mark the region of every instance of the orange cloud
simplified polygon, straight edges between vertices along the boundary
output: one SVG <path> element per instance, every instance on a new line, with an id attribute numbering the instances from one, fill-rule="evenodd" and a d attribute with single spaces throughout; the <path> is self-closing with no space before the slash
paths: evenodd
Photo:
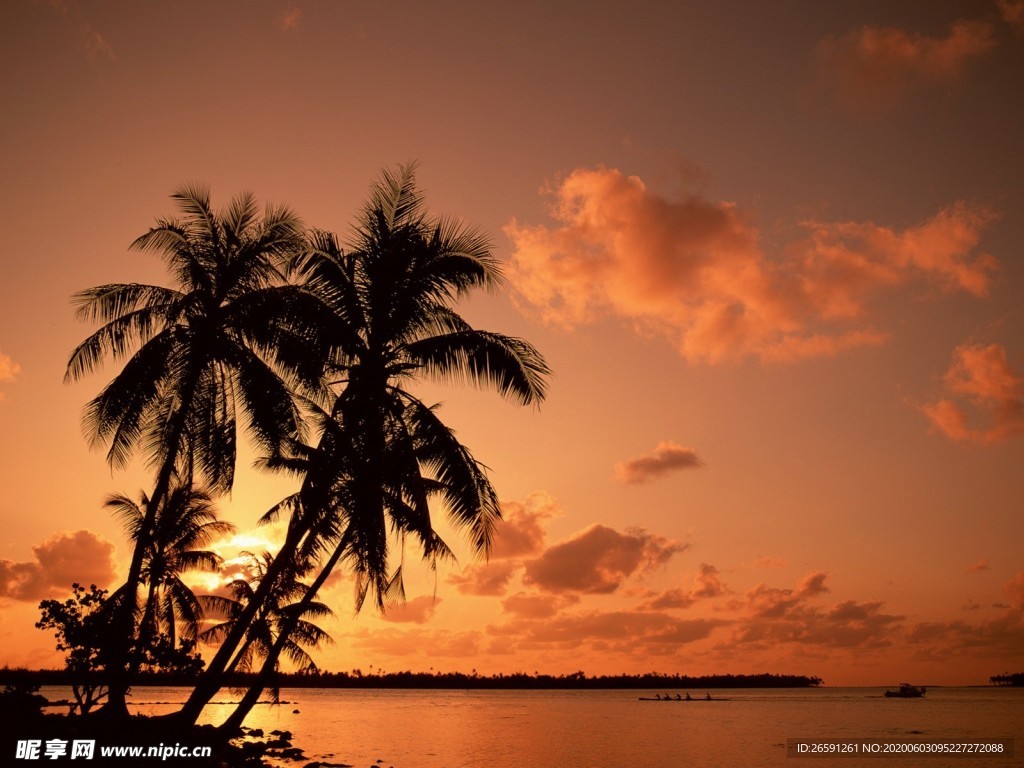
<path id="1" fill-rule="evenodd" d="M 488 563 L 477 563 L 466 565 L 459 574 L 450 574 L 445 581 L 455 586 L 460 593 L 469 595 L 484 596 L 491 596 L 504 595 L 513 574 L 522 565 L 514 561 L 493 561 Z"/>
<path id="2" fill-rule="evenodd" d="M 1019 34 L 1024 34 L 1024 0 L 997 0 L 997 4 L 1001 18 L 1015 30 Z"/>
<path id="3" fill-rule="evenodd" d="M 965 568 L 965 574 L 979 573 L 991 570 L 988 560 L 983 558 Z"/>
<path id="4" fill-rule="evenodd" d="M 113 62 L 116 58 L 112 47 L 103 37 L 84 17 L 77 3 L 69 2 L 65 0 L 49 0 L 49 5 L 58 11 L 66 21 L 76 27 L 82 43 L 91 61 L 100 58 Z"/>
<path id="5" fill-rule="evenodd" d="M 864 26 L 841 37 L 829 36 L 817 44 L 816 53 L 820 86 L 832 93 L 837 103 L 852 113 L 864 116 L 874 115 L 898 102 L 913 90 L 952 84 L 959 80 L 972 60 L 990 51 L 995 45 L 994 29 L 988 22 L 960 20 L 954 23 L 945 37 L 931 37 L 894 28 Z"/>
<path id="6" fill-rule="evenodd" d="M 997 659 L 1004 663 L 1018 663 L 1024 660 L 1024 612 L 1018 609 L 993 619 L 975 623 L 956 621 L 917 624 L 906 633 L 906 642 L 915 648 L 914 658 L 945 660 L 964 655 L 978 656 Z"/>
<path id="7" fill-rule="evenodd" d="M 545 533 L 542 523 L 546 520 L 561 514 L 561 508 L 555 499 L 543 492 L 536 492 L 529 495 L 524 502 L 509 501 L 501 503 L 502 521 L 497 528 L 494 545 L 491 552 L 491 559 L 502 559 L 535 555 L 543 550 L 545 539 Z"/>
<path id="8" fill-rule="evenodd" d="M 641 605 L 641 609 L 650 610 L 683 609 L 690 607 L 699 600 L 713 598 L 725 594 L 728 590 L 719 577 L 719 572 L 716 566 L 701 562 L 698 572 L 695 577 L 693 587 L 689 590 L 678 588 L 669 589 L 657 595 L 651 600 Z"/>
<path id="9" fill-rule="evenodd" d="M 528 585 L 535 585 L 547 592 L 573 592 L 603 594 L 614 592 L 626 578 L 634 574 L 643 574 L 662 564 L 686 547 L 678 543 L 636 528 L 621 533 L 600 524 L 594 525 L 566 541 L 551 547 L 538 558 L 527 563 L 523 582 Z"/>
<path id="10" fill-rule="evenodd" d="M 389 605 L 385 611 L 380 614 L 380 618 L 389 622 L 422 624 L 427 622 L 433 615 L 441 600 L 433 596 L 424 595 L 393 605 Z"/>
<path id="11" fill-rule="evenodd" d="M 302 18 L 302 10 L 297 4 L 293 3 L 283 12 L 279 15 L 275 22 L 279 28 L 287 32 L 297 28 L 301 24 Z"/>
<path id="12" fill-rule="evenodd" d="M 723 620 L 713 619 L 681 620 L 665 614 L 640 611 L 621 611 L 603 612 L 592 611 L 540 620 L 526 619 L 488 627 L 488 632 L 493 635 L 515 638 L 517 650 L 575 650 L 584 645 L 606 653 L 623 653 L 630 656 L 674 653 L 679 646 L 705 639 L 714 629 L 727 623 Z"/>
<path id="13" fill-rule="evenodd" d="M 504 595 L 513 575 L 523 564 L 523 558 L 539 555 L 544 550 L 546 533 L 543 525 L 545 521 L 562 513 L 561 507 L 553 497 L 543 492 L 533 492 L 523 502 L 511 501 L 501 501 L 502 520 L 497 528 L 489 562 L 469 564 L 457 574 L 447 576 L 447 582 L 455 585 L 460 593 L 481 596 Z"/>
<path id="14" fill-rule="evenodd" d="M 948 392 L 960 401 L 947 398 L 923 405 L 921 409 L 936 428 L 952 440 L 988 444 L 1024 434 L 1024 377 L 1017 376 L 1010 366 L 1005 349 L 1000 344 L 980 345 L 964 344 L 954 350 L 951 366 L 943 376 L 943 382 Z M 970 427 L 965 402 L 989 425 L 983 428 Z"/>
<path id="15" fill-rule="evenodd" d="M 21 367 L 9 356 L 0 351 L 0 382 L 13 382 L 21 372 Z M 0 391 L 0 401 L 4 400 L 4 393 Z"/>
<path id="16" fill-rule="evenodd" d="M 389 628 L 371 631 L 363 629 L 347 635 L 353 647 L 361 650 L 380 653 L 389 656 L 407 656 L 422 654 L 428 657 L 437 657 L 467 659 L 479 655 L 481 635 L 478 631 L 453 632 L 448 630 L 410 629 Z"/>
<path id="17" fill-rule="evenodd" d="M 521 618 L 534 619 L 546 619 L 554 616 L 565 607 L 579 603 L 580 599 L 574 595 L 532 595 L 521 592 L 504 599 L 501 604 L 504 610 Z"/>
<path id="18" fill-rule="evenodd" d="M 670 441 L 661 441 L 653 453 L 642 456 L 617 464 L 615 470 L 617 479 L 626 484 L 641 484 L 681 469 L 701 467 L 703 463 L 693 449 L 687 448 Z"/>
<path id="19" fill-rule="evenodd" d="M 1011 599 L 1014 606 L 1020 610 L 1024 610 L 1024 570 L 1016 574 L 1013 578 L 1004 585 L 1004 589 Z"/>
<path id="20" fill-rule="evenodd" d="M 115 580 L 116 572 L 113 557 L 114 545 L 84 530 L 73 533 L 58 534 L 33 547 L 34 561 L 20 563 L 0 559 L 0 596 L 20 600 L 36 600 L 49 597 L 54 591 L 63 592 L 68 591 L 72 583 L 95 584 L 103 588 Z"/>
<path id="21" fill-rule="evenodd" d="M 649 191 L 641 180 L 612 169 L 575 169 L 552 192 L 554 226 L 525 226 L 513 220 L 504 230 L 515 245 L 508 272 L 518 304 L 533 306 L 544 320 L 574 328 L 607 313 L 628 320 L 639 330 L 666 336 L 689 362 L 714 363 L 751 356 L 766 361 L 785 361 L 836 354 L 847 348 L 882 343 L 886 335 L 863 321 L 868 302 L 877 295 L 918 281 L 985 296 L 996 261 L 989 255 L 974 253 L 982 230 L 993 218 L 992 212 L 957 202 L 915 228 L 896 230 L 867 222 L 801 222 L 807 235 L 770 259 L 761 250 L 758 231 L 732 203 L 708 201 L 693 195 L 672 201 Z"/>

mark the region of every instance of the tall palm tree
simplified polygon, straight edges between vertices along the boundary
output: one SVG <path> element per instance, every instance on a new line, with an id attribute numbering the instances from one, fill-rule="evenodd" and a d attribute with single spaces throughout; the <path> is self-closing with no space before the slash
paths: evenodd
<path id="1" fill-rule="evenodd" d="M 540 354 L 526 341 L 473 328 L 454 311 L 453 304 L 475 288 L 496 288 L 502 279 L 485 237 L 451 220 L 428 218 L 415 179 L 415 167 L 406 165 L 395 173 L 384 172 L 360 215 L 350 250 L 342 251 L 333 235 L 319 231 L 311 236 L 312 248 L 298 263 L 306 286 L 334 310 L 337 354 L 328 367 L 334 377 L 336 394 L 329 411 L 319 411 L 321 439 L 316 450 L 298 449 L 294 456 L 309 463 L 291 522 L 304 539 L 294 547 L 300 557 L 326 557 L 304 600 L 311 601 L 338 561 L 347 562 L 357 576 L 357 607 L 370 595 L 379 606 L 403 596 L 401 567 L 391 569 L 393 550 L 411 536 L 418 541 L 429 564 L 451 553 L 431 524 L 430 499 L 439 498 L 455 526 L 467 531 L 473 549 L 487 553 L 501 509 L 484 469 L 439 419 L 435 411 L 408 391 L 408 383 L 422 376 L 494 386 L 503 396 L 527 406 L 543 400 L 549 370 Z M 239 725 L 259 693 L 258 681 L 225 726 Z M 272 669 L 273 653 L 264 665 L 264 673 Z"/>
<path id="2" fill-rule="evenodd" d="M 229 489 L 234 479 L 237 412 L 242 410 L 250 433 L 261 448 L 272 453 L 283 440 L 300 436 L 302 423 L 285 378 L 319 376 L 314 321 L 318 305 L 305 291 L 285 283 L 279 267 L 305 245 L 301 222 L 288 208 L 267 206 L 261 219 L 252 194 L 239 195 L 219 214 L 212 209 L 207 189 L 189 185 L 172 194 L 183 217 L 161 220 L 131 245 L 136 250 L 160 253 L 174 280 L 174 287 L 111 283 L 86 290 L 74 296 L 80 318 L 103 324 L 71 353 L 65 379 L 72 382 L 91 372 L 105 357 L 128 358 L 119 374 L 86 406 L 84 423 L 93 444 L 108 444 L 107 461 L 114 467 L 124 467 L 140 449 L 157 472 L 111 631 L 111 710 L 126 713 L 127 654 L 135 633 L 136 595 L 157 512 L 176 473 L 188 484 L 197 474 L 214 493 Z"/>
<path id="3" fill-rule="evenodd" d="M 211 496 L 207 491 L 178 483 L 171 486 L 163 504 L 158 507 L 153 531 L 145 546 L 140 579 L 147 589 L 143 617 L 139 624 L 139 645 L 145 649 L 160 635 L 167 637 L 172 648 L 176 646 L 178 637 L 190 643 L 196 641 L 203 614 L 202 603 L 180 577 L 188 571 L 216 572 L 221 564 L 221 557 L 205 547 L 236 530 L 232 524 L 217 519 Z M 138 502 L 122 494 L 111 495 L 105 504 L 118 517 L 132 542 L 140 543 L 149 499 L 143 492 Z"/>

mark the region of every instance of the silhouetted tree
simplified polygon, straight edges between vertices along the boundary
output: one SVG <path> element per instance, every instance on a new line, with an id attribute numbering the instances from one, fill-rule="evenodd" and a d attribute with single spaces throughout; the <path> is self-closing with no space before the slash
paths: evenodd
<path id="1" fill-rule="evenodd" d="M 216 572 L 222 560 L 215 552 L 202 548 L 235 531 L 234 525 L 217 519 L 210 494 L 204 490 L 173 482 L 163 503 L 158 506 L 152 534 L 145 545 L 140 581 L 146 586 L 143 617 L 139 624 L 139 642 L 145 644 L 163 633 L 175 645 L 180 631 L 183 640 L 194 643 L 197 638 L 199 625 L 203 618 L 202 605 L 193 592 L 181 579 L 182 574 L 189 571 Z M 123 525 L 130 539 L 136 546 L 143 540 L 142 531 L 149 499 L 143 492 L 139 502 L 120 494 L 111 496 L 106 503 Z"/>
<path id="2" fill-rule="evenodd" d="M 227 673 L 249 672 L 268 656 L 276 641 L 281 627 L 286 624 L 296 608 L 294 604 L 306 591 L 306 585 L 291 577 L 288 571 L 285 578 L 280 578 L 270 597 L 261 604 L 255 618 L 246 628 L 245 641 L 227 668 Z M 271 554 L 266 551 L 259 556 L 243 553 L 249 560 L 245 577 L 233 580 L 226 587 L 231 596 L 203 595 L 198 598 L 209 612 L 224 619 L 222 623 L 213 626 L 201 633 L 199 638 L 205 642 L 220 642 L 244 613 L 246 607 L 254 602 L 256 594 L 254 587 L 265 578 L 273 561 Z M 309 672 L 317 669 L 315 662 L 305 648 L 313 649 L 331 641 L 329 635 L 306 618 L 324 618 L 334 615 L 324 603 L 315 602 L 308 605 L 296 625 L 295 630 L 286 639 L 284 653 L 300 671 Z"/>
<path id="3" fill-rule="evenodd" d="M 302 472 L 302 488 L 286 505 L 291 511 L 288 536 L 277 560 L 282 563 L 321 560 L 320 570 L 302 601 L 308 606 L 337 563 L 343 560 L 357 576 L 357 607 L 370 595 L 378 605 L 404 597 L 401 567 L 389 568 L 391 550 L 412 535 L 430 564 L 451 552 L 432 527 L 429 503 L 433 497 L 442 502 L 453 525 L 467 531 L 473 548 L 487 552 L 500 511 L 495 493 L 482 467 L 439 419 L 435 407 L 423 403 L 407 389 L 409 382 L 423 377 L 493 386 L 505 397 L 525 405 L 542 401 L 549 370 L 540 354 L 524 340 L 474 329 L 454 311 L 452 304 L 475 288 L 494 288 L 501 284 L 500 270 L 483 235 L 450 220 L 428 218 L 412 165 L 382 174 L 360 216 L 349 251 L 343 251 L 332 233 L 314 232 L 311 246 L 295 267 L 306 287 L 333 310 L 335 355 L 327 367 L 334 395 L 330 404 L 306 403 L 322 437 L 315 448 L 293 440 L 268 463 Z M 230 645 L 230 636 L 204 676 L 212 682 L 204 691 L 202 680 L 182 714 L 192 721 L 212 695 Z M 250 690 L 226 726 L 239 724 L 260 693 L 260 682 Z M 288 635 L 284 628 L 263 668 L 266 679 Z"/>
<path id="4" fill-rule="evenodd" d="M 299 437 L 302 423 L 287 382 L 279 376 L 316 378 L 321 371 L 306 368 L 315 341 L 312 330 L 316 306 L 302 290 L 286 284 L 278 266 L 304 247 L 301 221 L 285 207 L 267 207 L 261 219 L 253 196 L 241 194 L 220 214 L 212 209 L 207 189 L 187 185 L 172 195 L 181 210 L 182 219 L 163 219 L 131 245 L 133 249 L 161 254 L 173 278 L 175 287 L 133 284 L 108 284 L 89 289 L 74 296 L 80 318 L 103 325 L 71 353 L 65 380 L 75 381 L 93 370 L 104 357 L 128 358 L 120 372 L 85 409 L 84 422 L 93 444 L 109 444 L 107 458 L 112 467 L 124 467 L 140 448 L 157 472 L 123 590 L 128 599 L 119 602 L 110 626 L 112 679 L 110 695 L 111 708 L 124 714 L 128 651 L 135 634 L 135 599 L 156 516 L 176 473 L 188 485 L 197 474 L 214 493 L 232 486 L 236 452 L 236 411 L 243 411 L 252 436 L 263 450 L 272 454 L 283 439 Z"/>

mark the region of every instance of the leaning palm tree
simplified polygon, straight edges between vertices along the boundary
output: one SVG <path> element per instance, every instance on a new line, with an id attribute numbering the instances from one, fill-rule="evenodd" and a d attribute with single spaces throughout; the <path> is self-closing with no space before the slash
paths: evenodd
<path id="1" fill-rule="evenodd" d="M 85 409 L 84 424 L 93 444 L 108 444 L 107 459 L 113 468 L 124 467 L 140 449 L 156 472 L 120 602 L 111 629 L 111 709 L 124 714 L 128 651 L 135 635 L 136 595 L 153 524 L 176 473 L 188 484 L 197 475 L 215 493 L 231 488 L 234 476 L 237 412 L 243 411 L 250 434 L 264 451 L 273 452 L 282 441 L 300 436 L 302 423 L 286 380 L 320 375 L 314 327 L 318 304 L 305 291 L 285 283 L 279 267 L 305 245 L 301 223 L 287 207 L 267 207 L 261 218 L 252 195 L 238 195 L 222 213 L 213 211 L 207 189 L 188 185 L 172 195 L 183 215 L 180 219 L 163 219 L 133 243 L 133 249 L 161 254 L 173 278 L 174 287 L 133 284 L 99 285 L 74 296 L 80 318 L 103 324 L 71 353 L 65 379 L 73 382 L 94 370 L 105 357 L 128 358 L 120 372 Z"/>
<path id="2" fill-rule="evenodd" d="M 280 633 L 280 628 L 290 621 L 296 610 L 295 602 L 306 592 L 306 586 L 296 579 L 291 577 L 279 579 L 271 598 L 262 604 L 256 619 L 247 627 L 245 641 L 229 665 L 226 673 L 253 671 L 268 656 Z M 230 597 L 219 595 L 203 595 L 198 598 L 208 613 L 219 616 L 223 621 L 208 628 L 198 636 L 203 642 L 220 642 L 243 614 L 245 607 L 255 599 L 255 587 L 266 575 L 273 561 L 272 555 L 267 551 L 258 556 L 251 553 L 242 553 L 248 560 L 245 576 L 231 581 L 226 587 Z M 284 653 L 294 665 L 303 670 L 315 670 L 317 666 L 307 650 L 332 641 L 329 635 L 308 619 L 323 618 L 334 615 L 329 607 L 322 603 L 312 603 L 306 607 L 296 623 L 296 630 L 286 638 Z"/>
<path id="3" fill-rule="evenodd" d="M 322 558 L 321 569 L 304 599 L 311 602 L 337 562 L 346 562 L 357 576 L 357 607 L 369 596 L 380 606 L 403 596 L 401 568 L 391 568 L 393 555 L 409 535 L 417 539 L 428 563 L 451 554 L 431 525 L 430 499 L 440 499 L 454 525 L 467 531 L 473 549 L 487 553 L 500 512 L 495 492 L 482 467 L 429 407 L 407 390 L 410 382 L 422 377 L 495 386 L 502 395 L 521 404 L 537 404 L 543 399 L 549 370 L 538 352 L 524 340 L 474 329 L 453 310 L 454 303 L 473 289 L 498 287 L 502 276 L 485 237 L 455 222 L 427 217 L 412 165 L 382 175 L 360 215 L 349 251 L 344 251 L 331 233 L 317 232 L 311 236 L 312 247 L 296 264 L 306 286 L 334 311 L 336 356 L 327 368 L 333 377 L 335 395 L 329 409 L 319 411 L 321 440 L 317 447 L 294 450 L 294 459 L 307 461 L 303 485 L 294 504 L 286 547 L 277 557 Z M 225 726 L 238 725 L 259 692 L 258 681 Z M 272 654 L 263 667 L 268 675 L 275 660 Z"/>
<path id="4" fill-rule="evenodd" d="M 170 487 L 164 502 L 158 508 L 154 527 L 145 547 L 140 579 L 146 588 L 143 615 L 139 625 L 139 646 L 146 649 L 158 636 L 164 635 L 174 648 L 179 637 L 189 643 L 195 643 L 203 614 L 201 602 L 182 578 L 183 573 L 194 571 L 216 572 L 221 564 L 221 557 L 205 547 L 233 532 L 235 528 L 232 524 L 217 519 L 210 493 L 202 489 L 176 483 Z M 143 525 L 150 500 L 143 492 L 138 502 L 122 494 L 111 495 L 105 504 L 122 523 L 130 540 L 136 544 L 143 539 Z"/>

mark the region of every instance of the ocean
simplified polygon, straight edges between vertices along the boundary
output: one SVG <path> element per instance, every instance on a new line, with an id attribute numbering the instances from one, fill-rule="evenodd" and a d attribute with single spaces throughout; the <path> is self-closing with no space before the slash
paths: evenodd
<path id="1" fill-rule="evenodd" d="M 246 722 L 248 727 L 292 732 L 294 745 L 303 748 L 306 757 L 292 766 L 320 761 L 364 767 L 428 768 L 588 768 L 592 766 L 662 768 L 736 766 L 847 767 L 878 759 L 907 768 L 951 766 L 1024 766 L 1024 689 L 991 687 L 931 688 L 923 699 L 885 699 L 883 688 L 821 688 L 811 689 L 711 689 L 715 701 L 704 701 L 705 690 L 691 690 L 692 702 L 641 701 L 640 697 L 681 693 L 686 691 L 591 691 L 323 689 L 283 689 L 284 705 L 257 705 Z M 133 711 L 151 715 L 175 710 L 187 693 L 186 689 L 147 687 L 133 689 Z M 796 756 L 797 742 L 829 739 L 861 750 L 852 764 L 848 756 Z M 904 743 L 934 744 L 951 741 L 961 744 L 989 744 L 968 755 L 921 754 L 920 750 L 937 747 L 899 747 Z M 209 706 L 206 721 L 217 722 L 231 710 L 229 703 Z M 995 740 L 1013 740 L 1014 756 L 996 750 Z M 45 687 L 41 692 L 52 699 L 66 697 L 66 690 Z M 865 758 L 864 739 L 881 744 L 874 756 Z M 229 691 L 219 701 L 233 699 Z M 882 750 L 911 750 L 897 754 Z"/>

